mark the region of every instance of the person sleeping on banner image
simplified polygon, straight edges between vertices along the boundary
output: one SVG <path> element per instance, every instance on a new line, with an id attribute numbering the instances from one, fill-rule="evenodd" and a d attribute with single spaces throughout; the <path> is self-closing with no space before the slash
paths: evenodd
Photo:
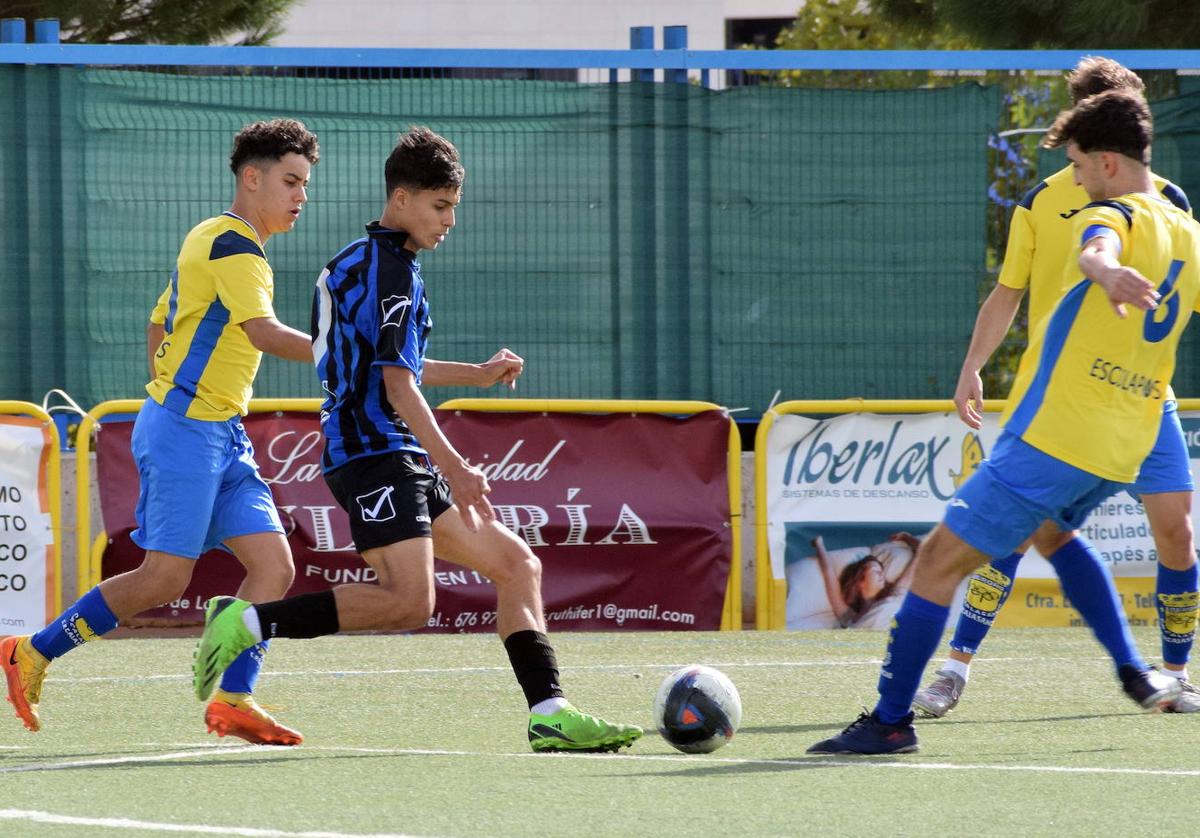
<path id="1" fill-rule="evenodd" d="M 912 561 L 920 541 L 909 532 L 899 532 L 836 570 L 836 557 L 827 551 L 822 536 L 812 539 L 813 556 L 819 567 L 829 607 L 838 627 L 886 628 L 910 582 L 914 565 Z M 862 548 L 834 553 L 859 552 Z"/>

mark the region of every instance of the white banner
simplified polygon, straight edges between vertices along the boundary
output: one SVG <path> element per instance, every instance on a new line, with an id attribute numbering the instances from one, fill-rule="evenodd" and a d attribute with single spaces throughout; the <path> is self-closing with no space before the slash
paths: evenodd
<path id="1" fill-rule="evenodd" d="M 46 461 L 50 440 L 40 421 L 0 415 L 0 635 L 29 633 L 42 628 L 53 615 L 54 590 L 59 581 L 54 577 L 53 547 L 54 537 L 46 484 Z"/>
<path id="2" fill-rule="evenodd" d="M 983 460 L 999 435 L 998 415 L 988 414 L 979 433 L 967 428 L 955 414 L 849 414 L 817 420 L 795 415 L 779 416 L 768 437 L 768 538 L 773 578 L 786 581 L 786 621 L 788 628 L 865 627 L 886 629 L 908 586 L 914 547 L 942 517 L 946 503 Z M 1095 545 L 1113 571 L 1132 623 L 1141 624 L 1155 621 L 1153 594 L 1158 555 L 1140 503 L 1125 492 L 1105 501 L 1087 520 L 1081 532 Z M 1078 625 L 1079 615 L 1064 601 L 1052 567 L 1032 549 L 1021 562 L 1013 593 L 997 625 Z M 1200 412 L 1180 413 L 1195 474 L 1200 481 Z"/>

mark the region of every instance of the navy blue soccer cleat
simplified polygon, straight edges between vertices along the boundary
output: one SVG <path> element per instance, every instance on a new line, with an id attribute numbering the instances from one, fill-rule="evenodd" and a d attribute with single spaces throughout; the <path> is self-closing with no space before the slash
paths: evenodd
<path id="1" fill-rule="evenodd" d="M 915 730 L 912 724 L 913 715 L 912 711 L 894 725 L 882 721 L 873 713 L 864 712 L 838 735 L 814 744 L 806 752 L 816 754 L 851 754 L 868 755 L 912 753 L 918 751 L 918 742 Z"/>

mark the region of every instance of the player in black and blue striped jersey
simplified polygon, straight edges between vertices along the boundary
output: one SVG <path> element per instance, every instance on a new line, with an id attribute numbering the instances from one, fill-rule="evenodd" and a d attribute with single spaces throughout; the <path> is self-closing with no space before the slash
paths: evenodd
<path id="1" fill-rule="evenodd" d="M 435 604 L 434 556 L 470 568 L 494 582 L 497 596 L 497 627 L 529 706 L 528 738 L 533 751 L 604 751 L 628 746 L 643 734 L 637 726 L 613 724 L 576 710 L 563 696 L 555 654 L 547 637 L 540 586 L 541 565 L 526 543 L 498 522 L 487 496 L 491 488 L 481 470 L 467 462 L 446 438 L 420 389 L 421 385 L 515 385 L 525 362 L 506 348 L 482 364 L 443 362 L 424 357 L 433 320 L 417 254 L 440 246 L 454 226 L 465 173 L 454 145 L 425 127 L 402 133 L 385 166 L 387 204 L 382 217 L 332 260 L 318 278 L 312 320 L 314 358 L 325 395 L 321 418 L 326 443 L 322 466 L 332 494 L 349 515 L 354 545 L 378 576 L 379 584 L 352 584 L 256 606 L 227 596 L 210 600 L 195 664 L 195 689 L 203 700 L 222 670 L 244 649 L 269 637 L 313 637 L 342 631 L 415 629 L 427 624 Z"/>

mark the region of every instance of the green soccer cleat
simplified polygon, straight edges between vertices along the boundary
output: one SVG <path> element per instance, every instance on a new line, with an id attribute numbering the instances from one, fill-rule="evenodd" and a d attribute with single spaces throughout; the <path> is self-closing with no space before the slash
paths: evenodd
<path id="1" fill-rule="evenodd" d="M 550 715 L 530 714 L 528 736 L 531 748 L 536 752 L 563 751 L 595 752 L 616 751 L 623 747 L 627 747 L 643 735 L 643 730 L 635 725 L 612 724 L 590 715 L 584 714 L 570 704 Z"/>
<path id="2" fill-rule="evenodd" d="M 242 619 L 243 613 L 252 603 L 229 596 L 219 596 L 210 599 L 206 605 L 204 630 L 195 651 L 193 663 L 194 687 L 197 697 L 202 701 L 207 700 L 212 693 L 215 682 L 241 652 L 257 643 Z"/>

